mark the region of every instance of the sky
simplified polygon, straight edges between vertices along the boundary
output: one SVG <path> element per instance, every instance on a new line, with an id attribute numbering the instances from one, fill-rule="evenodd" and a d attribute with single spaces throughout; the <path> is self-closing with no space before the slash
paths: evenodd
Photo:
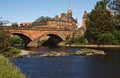
<path id="1" fill-rule="evenodd" d="M 38 17 L 43 16 L 48 16 L 53 18 L 56 15 L 60 16 L 62 12 L 63 13 L 66 13 L 68 9 L 69 3 L 71 6 L 71 8 L 73 13 L 73 17 L 78 19 L 79 27 L 81 24 L 82 16 L 84 12 L 85 11 L 90 12 L 94 7 L 97 1 L 100 1 L 98 0 L 0 0 L 0 17 L 2 17 L 2 19 L 8 20 L 11 22 L 8 24 L 12 25 L 10 24 L 16 22 L 19 24 L 22 22 L 31 22 L 35 21 Z"/>

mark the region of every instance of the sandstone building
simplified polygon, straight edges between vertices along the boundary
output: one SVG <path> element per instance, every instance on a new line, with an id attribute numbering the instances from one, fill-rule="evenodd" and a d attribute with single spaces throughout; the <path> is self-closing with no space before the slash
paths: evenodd
<path id="1" fill-rule="evenodd" d="M 45 24 L 37 24 L 36 27 L 43 27 L 54 28 L 67 29 L 76 29 L 77 27 L 77 20 L 72 17 L 72 13 L 71 6 L 69 5 L 67 13 L 61 13 L 61 16 L 60 17 L 57 15 L 49 21 L 47 21 L 47 24 L 43 25 Z M 20 26 L 23 27 L 32 26 L 32 23 L 27 22 L 29 23 L 27 23 L 26 21 L 25 23 L 21 23 Z"/>

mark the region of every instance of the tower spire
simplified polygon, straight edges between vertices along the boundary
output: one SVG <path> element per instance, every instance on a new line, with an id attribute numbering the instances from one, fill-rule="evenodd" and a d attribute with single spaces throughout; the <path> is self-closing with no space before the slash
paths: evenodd
<path id="1" fill-rule="evenodd" d="M 68 9 L 69 10 L 71 10 L 71 4 L 69 2 Z"/>
<path id="2" fill-rule="evenodd" d="M 67 14 L 69 17 L 72 17 L 72 13 L 71 4 L 69 3 Z"/>

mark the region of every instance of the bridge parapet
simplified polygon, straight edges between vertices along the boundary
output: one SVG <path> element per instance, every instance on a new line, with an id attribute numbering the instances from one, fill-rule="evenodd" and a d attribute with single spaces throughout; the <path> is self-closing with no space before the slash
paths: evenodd
<path id="1" fill-rule="evenodd" d="M 37 27 L 38 26 L 30 27 L 18 27 L 6 26 L 0 26 L 0 28 L 4 29 L 5 30 L 37 30 L 46 31 L 44 30 L 51 31 L 55 31 L 53 30 L 58 31 L 75 31 L 77 29 L 73 29 L 63 28 L 58 28 L 46 27 L 39 27 L 41 26 Z"/>

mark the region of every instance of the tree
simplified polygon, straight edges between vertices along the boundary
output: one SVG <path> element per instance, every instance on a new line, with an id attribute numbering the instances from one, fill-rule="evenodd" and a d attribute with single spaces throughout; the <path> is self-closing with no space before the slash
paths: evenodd
<path id="1" fill-rule="evenodd" d="M 74 37 L 67 40 L 66 43 L 67 44 L 71 45 L 72 44 L 85 44 L 86 42 L 85 38 L 82 36 L 80 37 Z"/>
<path id="2" fill-rule="evenodd" d="M 1 54 L 7 57 L 15 57 L 19 56 L 20 52 L 20 50 L 16 49 L 11 47 L 11 43 L 9 41 L 9 36 L 8 32 L 7 32 L 2 29 L 0 29 L 0 54 Z"/>
<path id="3" fill-rule="evenodd" d="M 20 46 L 24 44 L 23 38 L 22 40 L 19 36 L 15 35 L 12 35 L 14 36 L 9 37 L 9 41 L 12 46 L 20 45 L 18 46 Z"/>
<path id="4" fill-rule="evenodd" d="M 120 14 L 120 0 L 108 0 L 108 4 L 107 2 L 108 5 L 108 9 L 109 7 L 111 11 L 115 14 Z"/>
<path id="5" fill-rule="evenodd" d="M 9 36 L 8 33 L 8 32 L 2 30 L 4 29 L 0 29 L 0 53 L 8 50 L 8 49 L 10 45 L 8 41 Z"/>
<path id="6" fill-rule="evenodd" d="M 10 26 L 17 27 L 19 26 L 17 22 L 15 22 L 11 24 L 12 25 Z"/>
<path id="7" fill-rule="evenodd" d="M 104 44 L 111 45 L 115 45 L 119 43 L 119 40 L 111 33 L 107 33 L 105 34 L 101 34 L 97 36 L 99 36 L 97 40 L 98 45 L 99 44 L 103 44 L 104 46 Z"/>
<path id="8" fill-rule="evenodd" d="M 120 0 L 109 0 L 108 5 L 108 6 L 111 11 L 111 13 L 112 11 L 114 15 L 116 19 L 115 18 L 115 22 L 116 28 L 117 26 L 120 30 Z"/>
<path id="9" fill-rule="evenodd" d="M 53 19 L 47 16 L 46 17 L 42 16 L 38 18 L 33 22 L 32 26 L 33 25 L 34 26 L 38 25 L 36 26 L 47 24 L 47 21 L 51 21 L 49 20 Z"/>
<path id="10" fill-rule="evenodd" d="M 3 20 L 1 17 L 0 19 L 0 26 L 3 25 L 10 23 L 9 22 L 8 20 Z"/>
<path id="11" fill-rule="evenodd" d="M 42 22 L 40 23 L 44 22 L 43 23 L 48 21 L 52 19 L 51 18 L 47 16 L 46 17 L 42 16 L 38 18 L 38 20 L 37 18 L 35 22 Z"/>
<path id="12" fill-rule="evenodd" d="M 86 29 L 87 27 L 85 37 L 87 37 L 88 41 L 91 43 L 96 43 L 98 38 L 98 35 L 103 34 L 105 34 L 113 31 L 114 29 L 115 31 L 115 25 L 114 27 L 113 18 L 115 17 L 112 16 L 110 11 L 108 10 L 107 9 L 105 1 L 100 1 L 96 3 L 96 5 L 92 11 L 88 14 L 88 19 L 90 20 L 87 20 L 87 24 Z"/>
<path id="13" fill-rule="evenodd" d="M 117 31 L 113 31 L 112 33 L 116 38 L 117 39 L 119 44 L 120 44 L 120 30 L 115 30 Z"/>

